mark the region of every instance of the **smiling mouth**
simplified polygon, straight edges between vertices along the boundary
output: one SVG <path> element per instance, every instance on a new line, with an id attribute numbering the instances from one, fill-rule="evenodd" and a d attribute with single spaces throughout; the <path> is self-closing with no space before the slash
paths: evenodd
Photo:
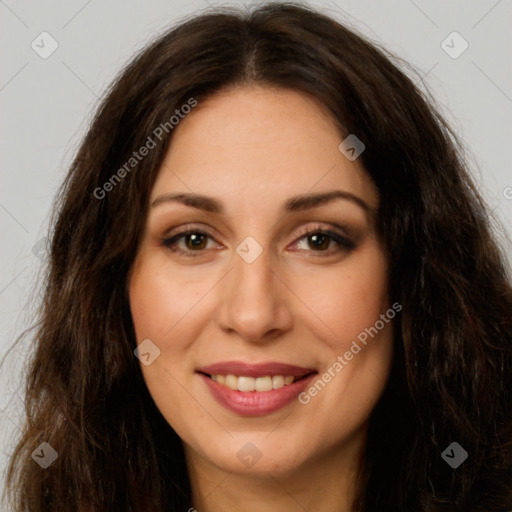
<path id="1" fill-rule="evenodd" d="M 219 384 L 232 390 L 244 392 L 266 392 L 283 388 L 303 379 L 314 373 L 311 372 L 301 376 L 285 375 L 270 375 L 258 377 L 246 376 L 236 376 L 232 374 L 209 374 L 200 372 Z"/>
<path id="2" fill-rule="evenodd" d="M 232 360 L 217 362 L 209 365 L 196 368 L 196 372 L 201 378 L 214 399 L 222 406 L 233 413 L 242 416 L 250 417 L 263 416 L 274 413 L 293 403 L 297 396 L 319 372 L 314 368 L 273 361 L 254 363 Z"/>

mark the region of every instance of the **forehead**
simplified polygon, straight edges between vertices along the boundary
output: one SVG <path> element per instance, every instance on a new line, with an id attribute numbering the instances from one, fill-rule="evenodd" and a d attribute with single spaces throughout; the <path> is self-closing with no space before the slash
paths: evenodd
<path id="1" fill-rule="evenodd" d="M 324 107 L 308 95 L 287 89 L 260 87 L 239 87 L 207 98 L 182 120 L 174 131 L 170 146 L 152 192 L 153 199 L 160 194 L 175 191 L 203 193 L 235 201 L 252 199 L 266 205 L 276 202 L 282 203 L 289 196 L 340 188 L 359 196 L 375 208 L 377 204 L 377 193 L 365 170 L 356 159 L 353 163 L 340 153 L 338 147 L 343 138 L 332 118 Z"/>

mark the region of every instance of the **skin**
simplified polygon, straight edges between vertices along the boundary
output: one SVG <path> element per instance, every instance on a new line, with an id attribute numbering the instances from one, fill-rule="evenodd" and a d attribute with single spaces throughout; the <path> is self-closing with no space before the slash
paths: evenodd
<path id="1" fill-rule="evenodd" d="M 150 209 L 139 250 L 129 277 L 130 305 L 138 343 L 149 337 L 161 353 L 149 366 L 141 365 L 145 381 L 158 408 L 183 441 L 193 492 L 193 506 L 201 512 L 225 510 L 250 511 L 350 511 L 353 498 L 355 474 L 365 443 L 368 419 L 388 380 L 392 356 L 392 322 L 387 323 L 307 405 L 295 401 L 272 414 L 248 418 L 227 410 L 216 401 L 195 369 L 218 361 L 238 360 L 250 363 L 276 361 L 316 369 L 320 376 L 342 356 L 361 332 L 373 325 L 388 308 L 388 261 L 374 226 L 379 194 L 358 160 L 350 161 L 337 149 L 343 138 L 329 114 L 314 99 L 296 91 L 244 85 L 205 99 L 175 128 L 171 145 L 151 193 L 150 202 L 165 193 L 192 192 L 217 198 L 224 206 L 224 214 L 213 214 L 177 202 L 165 201 Z M 289 197 L 337 189 L 351 193 L 368 204 L 368 210 L 348 199 L 337 199 L 303 211 L 283 212 L 283 205 Z M 303 232 L 304 228 L 334 230 L 355 243 L 355 248 L 345 247 L 328 238 L 316 244 Z M 161 242 L 186 226 L 208 233 L 199 242 L 200 249 L 186 236 L 174 242 L 175 252 Z M 264 251 L 250 264 L 237 254 L 236 247 L 248 236 L 252 236 Z M 236 455 L 247 442 L 254 443 L 262 457 L 252 468 L 244 465 Z"/>

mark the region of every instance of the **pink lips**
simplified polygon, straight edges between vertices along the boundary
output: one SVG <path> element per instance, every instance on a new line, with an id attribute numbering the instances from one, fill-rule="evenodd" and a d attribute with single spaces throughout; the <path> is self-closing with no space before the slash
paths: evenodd
<path id="1" fill-rule="evenodd" d="M 256 364 L 250 364 L 237 361 L 228 361 L 205 366 L 197 369 L 198 374 L 203 380 L 214 397 L 218 402 L 229 410 L 238 414 L 248 416 L 259 416 L 269 414 L 278 410 L 292 402 L 298 395 L 306 387 L 317 372 L 313 369 L 282 363 L 273 362 Z M 301 379 L 279 389 L 262 392 L 253 391 L 243 392 L 231 389 L 212 380 L 209 375 L 230 375 L 256 377 L 280 375 L 287 376 L 293 376 Z"/>

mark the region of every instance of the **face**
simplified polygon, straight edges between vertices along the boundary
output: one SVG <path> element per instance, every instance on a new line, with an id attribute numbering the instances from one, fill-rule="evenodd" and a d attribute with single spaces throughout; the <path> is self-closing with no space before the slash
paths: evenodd
<path id="1" fill-rule="evenodd" d="M 396 311 L 388 302 L 387 260 L 374 225 L 379 195 L 358 159 L 350 161 L 337 149 L 343 138 L 324 108 L 305 95 L 290 90 L 246 87 L 220 93 L 202 102 L 176 126 L 171 145 L 152 190 L 145 230 L 129 279 L 130 306 L 141 356 L 141 366 L 146 384 L 159 410 L 183 441 L 187 455 L 229 472 L 284 474 L 306 468 L 316 460 L 342 453 L 364 438 L 367 422 L 388 378 L 392 355 L 392 318 Z"/>

